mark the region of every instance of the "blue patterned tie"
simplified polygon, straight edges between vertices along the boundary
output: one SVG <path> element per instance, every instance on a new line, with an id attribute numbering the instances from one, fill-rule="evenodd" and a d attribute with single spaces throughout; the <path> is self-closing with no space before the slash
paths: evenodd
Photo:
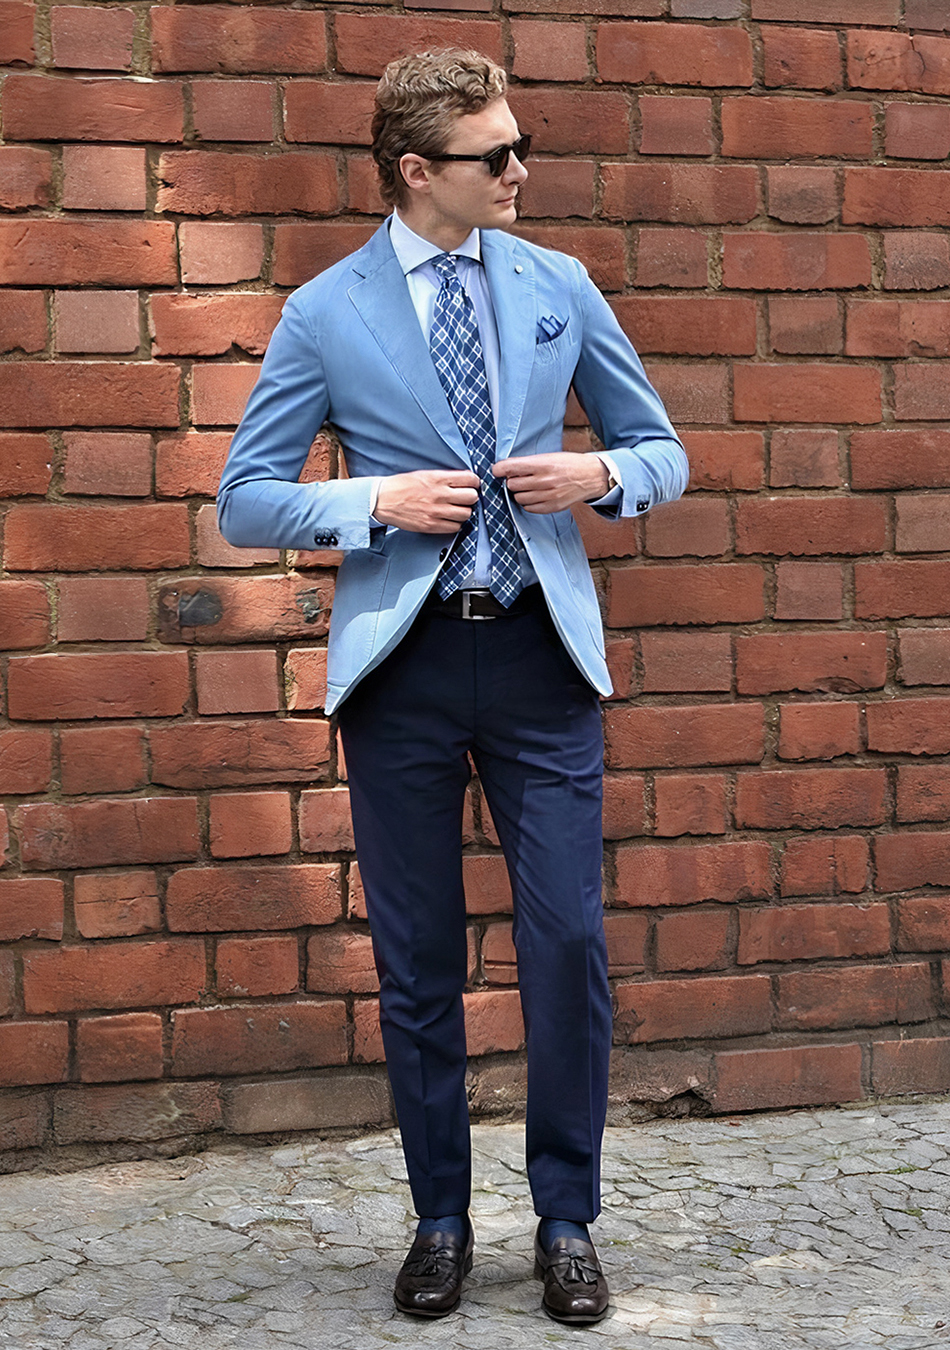
<path id="1" fill-rule="evenodd" d="M 472 302 L 458 279 L 454 258 L 445 252 L 431 260 L 441 279 L 430 336 L 430 352 L 446 397 L 471 457 L 473 469 L 481 481 L 481 499 L 492 557 L 490 592 L 502 604 L 508 607 L 521 589 L 517 537 L 501 481 L 492 475 L 496 446 L 495 429 L 478 328 Z M 439 579 L 438 592 L 443 600 L 459 589 L 474 571 L 477 545 L 477 510 L 473 508 L 472 516 L 461 529 Z"/>

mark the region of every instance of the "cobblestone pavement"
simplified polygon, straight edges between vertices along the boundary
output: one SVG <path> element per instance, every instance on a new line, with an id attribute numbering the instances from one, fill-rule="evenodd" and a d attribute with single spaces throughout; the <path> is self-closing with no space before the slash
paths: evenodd
<path id="1" fill-rule="evenodd" d="M 605 1208 L 595 1232 L 613 1292 L 613 1315 L 594 1329 L 565 1329 L 542 1316 L 530 1256 L 533 1222 L 524 1174 L 520 1126 L 476 1126 L 476 1263 L 459 1313 L 439 1322 L 417 1322 L 394 1311 L 390 1291 L 411 1227 L 400 1150 L 392 1132 L 348 1142 L 302 1142 L 283 1147 L 222 1147 L 194 1157 L 105 1165 L 61 1176 L 23 1174 L 0 1177 L 0 1346 L 5 1350 L 179 1350 L 381 1350 L 392 1345 L 514 1348 L 577 1343 L 631 1350 L 667 1342 L 734 1350 L 782 1350 L 786 1347 L 884 1347 L 889 1350 L 950 1346 L 950 1101 L 703 1120 L 659 1121 L 608 1131 L 605 1147 Z"/>

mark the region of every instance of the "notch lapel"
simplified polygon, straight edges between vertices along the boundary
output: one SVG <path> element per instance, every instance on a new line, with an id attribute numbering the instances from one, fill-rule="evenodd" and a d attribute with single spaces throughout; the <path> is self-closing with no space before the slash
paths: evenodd
<path id="1" fill-rule="evenodd" d="M 402 270 L 396 259 L 385 222 L 353 262 L 354 271 L 360 279 L 348 291 L 349 297 L 372 335 L 435 430 L 459 459 L 470 469 L 471 459 L 445 396 L 420 327 Z"/>
<path id="2" fill-rule="evenodd" d="M 533 263 L 528 253 L 519 247 L 517 240 L 500 230 L 482 231 L 481 239 L 483 259 L 497 326 L 500 351 L 500 406 L 497 412 L 497 438 L 496 459 L 500 460 L 510 455 L 520 423 L 535 353 L 536 328 L 535 275 Z"/>

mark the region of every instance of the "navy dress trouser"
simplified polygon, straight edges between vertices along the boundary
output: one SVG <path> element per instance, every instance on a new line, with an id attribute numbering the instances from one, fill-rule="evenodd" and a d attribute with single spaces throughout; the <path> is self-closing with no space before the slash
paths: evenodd
<path id="1" fill-rule="evenodd" d="M 587 1222 L 599 1213 L 600 1151 L 606 1108 L 611 1016 L 601 897 L 603 747 L 598 699 L 562 646 L 543 603 L 523 613 L 487 621 L 466 621 L 424 611 L 395 651 L 361 683 L 340 709 L 356 843 L 380 982 L 381 1027 L 415 1208 L 422 1215 L 465 1212 L 471 1199 L 471 1147 L 465 1082 L 466 1056 L 462 993 L 467 977 L 466 921 L 461 858 L 462 811 L 472 758 L 500 838 L 512 886 L 516 951 L 528 1057 L 527 1167 L 536 1213 Z"/>

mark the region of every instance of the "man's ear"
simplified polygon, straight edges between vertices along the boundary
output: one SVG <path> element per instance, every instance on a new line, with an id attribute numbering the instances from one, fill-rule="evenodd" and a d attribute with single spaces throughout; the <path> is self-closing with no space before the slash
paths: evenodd
<path id="1" fill-rule="evenodd" d="M 415 153 L 407 153 L 402 156 L 398 162 L 398 169 L 407 187 L 413 191 L 429 192 L 429 176 L 431 172 L 431 165 L 430 161 Z"/>

